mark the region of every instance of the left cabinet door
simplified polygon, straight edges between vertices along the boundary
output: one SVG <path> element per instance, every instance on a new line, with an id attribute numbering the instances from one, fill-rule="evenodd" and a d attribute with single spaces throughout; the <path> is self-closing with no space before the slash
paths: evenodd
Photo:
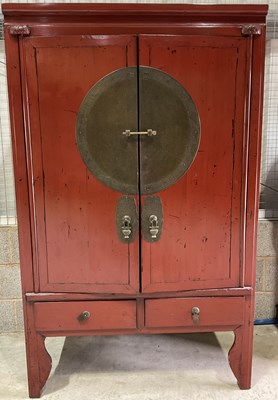
<path id="1" fill-rule="evenodd" d="M 139 255 L 138 232 L 131 244 L 119 240 L 116 223 L 116 210 L 122 195 L 106 186 L 98 180 L 89 172 L 81 158 L 76 141 L 76 122 L 79 109 L 88 91 L 102 78 L 115 70 L 136 65 L 136 37 L 123 36 L 88 36 L 25 38 L 21 49 L 23 93 L 30 196 L 30 202 L 33 209 L 34 263 L 37 291 L 119 293 L 137 293 L 139 284 Z M 137 163 L 137 143 L 134 141 L 134 155 L 129 162 Z M 137 126 L 137 102 L 131 109 L 134 109 L 134 122 Z M 138 195 L 129 196 L 138 206 Z M 110 117 L 105 109 L 102 116 L 105 120 Z M 138 102 L 136 92 L 133 101 Z M 123 131 L 127 127 L 123 120 Z M 109 138 L 105 138 L 105 144 L 109 143 Z"/>

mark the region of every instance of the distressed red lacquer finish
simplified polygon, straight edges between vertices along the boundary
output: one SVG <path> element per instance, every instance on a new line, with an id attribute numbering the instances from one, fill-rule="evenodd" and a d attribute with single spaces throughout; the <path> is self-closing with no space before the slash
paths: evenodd
<path id="1" fill-rule="evenodd" d="M 163 205 L 164 215 L 163 231 L 159 242 L 149 244 L 143 241 L 143 264 L 144 272 L 143 287 L 145 291 L 170 290 L 181 290 L 193 288 L 210 288 L 239 286 L 240 271 L 242 264 L 240 249 L 242 238 L 239 234 L 241 218 L 244 218 L 241 199 L 242 182 L 244 178 L 243 163 L 243 150 L 246 145 L 246 132 L 244 128 L 245 94 L 245 83 L 248 78 L 246 67 L 246 40 L 242 38 L 171 37 L 160 37 L 147 36 L 140 38 L 140 64 L 162 69 L 177 79 L 190 94 L 199 112 L 201 125 L 201 139 L 199 149 L 195 159 L 188 172 L 174 185 L 159 194 Z"/>
<path id="2" fill-rule="evenodd" d="M 122 35 L 105 37 L 37 38 L 27 38 L 24 42 L 24 48 L 26 71 L 26 95 L 29 101 L 28 116 L 29 121 L 28 128 L 32 147 L 30 151 L 33 162 L 30 179 L 33 183 L 35 222 L 38 242 L 37 246 L 36 261 L 39 266 L 39 286 L 41 291 L 123 292 L 136 292 L 138 287 L 138 240 L 127 246 L 118 240 L 115 221 L 115 212 L 119 194 L 106 187 L 90 174 L 82 160 L 76 145 L 76 119 L 81 104 L 86 94 L 96 82 L 112 71 L 136 64 L 135 37 Z"/>
<path id="3" fill-rule="evenodd" d="M 266 6 L 195 6 L 189 5 L 105 4 L 4 4 L 6 50 L 18 217 L 29 389 L 29 397 L 39 397 L 51 370 L 51 359 L 45 348 L 44 341 L 47 336 L 64 336 L 227 331 L 235 331 L 235 341 L 229 353 L 229 362 L 241 389 L 248 389 L 251 384 L 255 261 L 262 109 Z M 146 232 L 137 232 L 133 241 L 120 240 L 116 217 L 118 201 L 124 194 L 105 186 L 86 167 L 80 155 L 76 139 L 77 114 L 87 92 L 106 75 L 120 69 L 145 66 L 158 69 L 176 79 L 192 98 L 200 117 L 200 145 L 190 168 L 178 181 L 154 195 L 160 199 L 163 217 L 159 240 L 146 240 Z M 139 193 L 144 185 L 144 140 L 138 140 L 136 153 L 139 159 L 137 166 L 138 195 L 128 195 L 136 204 L 139 222 L 149 195 Z M 140 100 L 140 68 L 138 68 L 137 96 Z M 138 107 L 138 129 L 140 124 L 140 107 Z"/>

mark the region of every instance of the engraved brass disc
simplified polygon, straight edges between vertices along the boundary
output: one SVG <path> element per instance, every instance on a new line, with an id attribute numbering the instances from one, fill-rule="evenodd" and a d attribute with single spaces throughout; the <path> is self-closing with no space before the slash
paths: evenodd
<path id="1" fill-rule="evenodd" d="M 140 112 L 139 117 L 139 126 L 140 130 L 144 130 L 150 127 L 156 130 L 156 136 L 150 137 L 140 137 L 140 187 L 141 193 L 148 194 L 152 194 L 168 188 L 184 175 L 192 163 L 195 157 L 199 146 L 200 138 L 200 122 L 198 112 L 192 98 L 179 82 L 169 75 L 159 70 L 152 68 L 142 67 L 139 72 L 140 76 L 139 81 L 139 108 Z"/>
<path id="2" fill-rule="evenodd" d="M 138 123 L 137 106 L 137 67 L 131 67 L 118 70 L 106 76 L 94 85 L 89 91 L 85 97 L 80 107 L 77 118 L 76 135 L 77 145 L 81 156 L 87 168 L 96 178 L 109 187 L 119 192 L 127 194 L 134 194 L 138 193 L 138 137 L 130 137 L 129 140 L 121 133 L 127 129 L 137 130 Z"/>
<path id="3" fill-rule="evenodd" d="M 103 183 L 114 190 L 126 194 L 137 194 L 140 180 L 140 194 L 152 194 L 165 189 L 172 185 L 187 171 L 194 159 L 197 152 L 200 140 L 200 124 L 198 112 L 191 97 L 179 82 L 169 75 L 159 70 L 148 67 L 128 67 L 116 71 L 103 78 L 89 90 L 80 107 L 77 119 L 77 145 L 83 161 L 92 174 Z M 137 157 L 140 153 L 140 163 Z M 155 132 L 152 136 L 149 132 Z"/>

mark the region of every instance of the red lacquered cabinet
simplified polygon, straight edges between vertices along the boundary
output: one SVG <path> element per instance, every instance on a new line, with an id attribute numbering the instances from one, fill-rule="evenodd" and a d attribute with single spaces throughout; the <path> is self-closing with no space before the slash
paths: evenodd
<path id="1" fill-rule="evenodd" d="M 214 6 L 123 4 L 70 4 L 36 5 L 4 4 L 6 50 L 18 215 L 28 371 L 30 397 L 39 397 L 51 369 L 51 359 L 43 345 L 46 336 L 234 331 L 235 341 L 229 353 L 229 362 L 241 389 L 248 389 L 251 383 L 254 290 L 264 59 L 266 6 Z"/>

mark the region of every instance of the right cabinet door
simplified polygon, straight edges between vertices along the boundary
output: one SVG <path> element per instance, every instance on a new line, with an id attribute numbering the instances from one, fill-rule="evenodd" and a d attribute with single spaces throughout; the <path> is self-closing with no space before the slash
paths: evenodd
<path id="1" fill-rule="evenodd" d="M 149 241 L 142 239 L 142 291 L 147 292 L 185 290 L 190 289 L 236 287 L 241 285 L 242 259 L 244 236 L 244 215 L 246 150 L 248 139 L 248 104 L 249 56 L 246 38 L 241 37 L 163 36 L 141 35 L 139 39 L 139 65 L 152 67 L 161 70 L 176 79 L 187 91 L 194 102 L 199 114 L 201 130 L 199 148 L 192 165 L 182 177 L 165 189 L 158 192 L 154 190 L 155 196 L 160 199 L 163 217 L 159 240 Z M 140 140 L 140 170 L 143 215 L 142 226 L 146 223 L 144 215 L 144 204 L 148 208 L 150 195 L 146 194 L 143 168 L 148 162 L 154 153 L 147 147 L 160 148 L 159 130 L 154 141 Z M 139 104 L 140 114 L 139 128 L 144 129 L 144 115 L 154 115 L 154 122 L 152 128 L 155 129 L 155 120 L 159 121 L 160 117 L 155 101 L 151 102 L 145 111 L 143 101 Z M 177 121 L 171 121 L 170 107 L 168 124 L 177 124 Z M 169 142 L 169 151 L 175 151 L 175 146 Z"/>

